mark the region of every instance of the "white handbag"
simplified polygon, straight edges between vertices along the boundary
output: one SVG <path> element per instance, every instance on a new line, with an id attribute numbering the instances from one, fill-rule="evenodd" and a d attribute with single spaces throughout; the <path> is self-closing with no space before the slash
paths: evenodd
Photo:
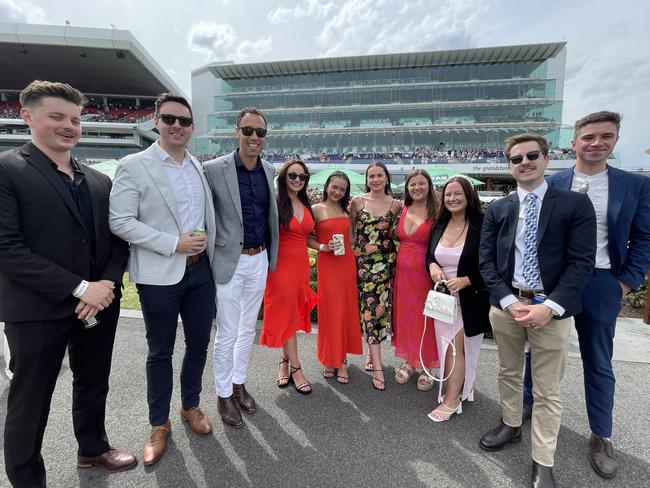
<path id="1" fill-rule="evenodd" d="M 427 316 L 446 323 L 451 324 L 453 323 L 455 318 L 457 301 L 455 296 L 438 291 L 439 285 L 445 284 L 441 281 L 435 283 L 433 289 L 429 291 L 426 299 L 423 314 Z"/>

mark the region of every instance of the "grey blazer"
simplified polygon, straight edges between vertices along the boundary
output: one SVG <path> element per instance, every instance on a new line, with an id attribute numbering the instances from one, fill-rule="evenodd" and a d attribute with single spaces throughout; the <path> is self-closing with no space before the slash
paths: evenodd
<path id="1" fill-rule="evenodd" d="M 182 228 L 173 191 L 159 157 L 152 145 L 143 151 L 127 156 L 121 160 L 116 172 L 110 196 L 109 224 L 112 232 L 131 244 L 128 268 L 130 281 L 141 284 L 170 285 L 178 283 L 185 272 L 187 254 L 176 253 L 176 245 Z M 206 249 L 210 260 L 212 261 L 215 235 L 214 212 L 210 197 L 211 193 L 204 176 L 201 166 L 195 158 L 190 157 L 202 180 L 205 193 L 205 217 L 208 242 Z"/>
<path id="2" fill-rule="evenodd" d="M 235 271 L 243 246 L 244 232 L 241 203 L 234 154 L 234 152 L 203 164 L 207 181 L 212 191 L 215 214 L 215 228 L 216 232 L 214 254 L 212 266 L 214 280 L 216 284 L 225 284 L 230 281 Z M 269 269 L 274 271 L 277 259 L 279 236 L 278 212 L 274 186 L 275 169 L 271 163 L 261 160 L 269 188 L 269 206 L 268 227 L 270 234 L 270 241 L 268 245 Z"/>

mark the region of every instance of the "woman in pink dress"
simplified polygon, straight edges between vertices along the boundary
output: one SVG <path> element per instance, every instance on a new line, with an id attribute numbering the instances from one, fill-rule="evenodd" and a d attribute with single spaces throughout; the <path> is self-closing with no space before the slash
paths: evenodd
<path id="1" fill-rule="evenodd" d="M 421 366 L 420 357 L 420 349 L 425 317 L 422 313 L 424 303 L 431 286 L 430 279 L 426 269 L 426 255 L 430 231 L 435 222 L 438 206 L 430 176 L 425 170 L 414 170 L 407 176 L 405 184 L 405 200 L 397 228 L 397 237 L 400 243 L 397 255 L 394 285 L 392 345 L 395 349 L 395 355 L 405 361 L 395 372 L 395 382 L 405 385 Z M 438 355 L 433 320 L 427 317 L 427 325 L 422 352 L 422 358 L 427 368 L 438 368 Z M 429 391 L 433 386 L 433 380 L 423 373 L 418 377 L 417 388 L 422 391 Z"/>
<path id="2" fill-rule="evenodd" d="M 456 318 L 452 324 L 436 320 L 435 325 L 440 361 L 440 378 L 445 380 L 445 395 L 442 382 L 439 387 L 437 408 L 429 413 L 429 418 L 435 422 L 447 421 L 454 413 L 462 413 L 462 400 L 473 401 L 474 382 L 483 334 L 491 329 L 488 316 L 489 308 L 489 293 L 479 271 L 479 248 L 483 215 L 478 196 L 468 179 L 460 175 L 449 179 L 442 189 L 443 201 L 438 217 L 438 222 L 431 232 L 427 254 L 427 267 L 433 282 L 444 281 L 451 292 L 457 296 Z M 457 354 L 452 354 L 453 344 Z"/>

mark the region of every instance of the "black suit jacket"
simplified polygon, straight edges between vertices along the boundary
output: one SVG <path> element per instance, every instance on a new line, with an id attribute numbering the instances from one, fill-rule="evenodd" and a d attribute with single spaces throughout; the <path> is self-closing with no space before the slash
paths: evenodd
<path id="1" fill-rule="evenodd" d="M 596 248 L 596 219 L 594 209 L 588 196 L 576 192 L 560 191 L 549 187 L 543 199 L 537 229 L 538 260 L 542 283 L 547 297 L 562 306 L 566 311 L 563 317 L 573 316 L 581 311 L 580 294 L 594 268 Z M 484 219 L 479 256 L 481 273 L 490 292 L 492 305 L 498 306 L 501 299 L 512 293 L 512 282 L 514 271 L 514 250 L 519 208 L 519 197 L 514 193 L 489 205 Z"/>
<path id="2" fill-rule="evenodd" d="M 109 197 L 111 182 L 107 175 L 80 164 L 90 194 L 94 229 L 87 229 L 69 191 L 51 164 L 51 160 L 31 142 L 21 147 L 0 154 L 0 321 L 37 321 L 61 318 L 73 313 L 78 300 L 70 294 L 83 279 L 90 281 L 108 279 L 115 282 L 116 304 L 119 300 L 121 283 L 128 256 L 128 244 L 110 233 L 108 223 Z M 94 271 L 91 267 L 89 231 L 95 234 Z"/>
<path id="3" fill-rule="evenodd" d="M 479 270 L 479 247 L 483 217 L 479 215 L 470 219 L 465 241 L 458 264 L 457 277 L 467 276 L 472 284 L 460 291 L 458 296 L 464 324 L 465 335 L 469 337 L 488 332 L 491 330 L 488 314 L 490 306 L 489 301 L 489 294 Z M 431 229 L 426 260 L 427 272 L 431 263 L 438 264 L 435 255 L 435 250 L 448 223 L 439 222 Z"/>

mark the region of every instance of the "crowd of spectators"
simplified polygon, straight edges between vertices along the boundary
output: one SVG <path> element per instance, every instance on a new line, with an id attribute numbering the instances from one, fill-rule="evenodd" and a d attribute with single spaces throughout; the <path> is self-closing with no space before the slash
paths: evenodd
<path id="1" fill-rule="evenodd" d="M 139 107 L 132 103 L 113 103 L 109 102 L 106 106 L 91 99 L 82 111 L 82 121 L 88 121 L 107 122 L 134 123 L 143 121 L 152 117 L 154 112 L 154 107 Z M 20 104 L 17 100 L 13 102 L 0 102 L 0 118 L 5 118 L 14 119 L 20 118 Z"/>

